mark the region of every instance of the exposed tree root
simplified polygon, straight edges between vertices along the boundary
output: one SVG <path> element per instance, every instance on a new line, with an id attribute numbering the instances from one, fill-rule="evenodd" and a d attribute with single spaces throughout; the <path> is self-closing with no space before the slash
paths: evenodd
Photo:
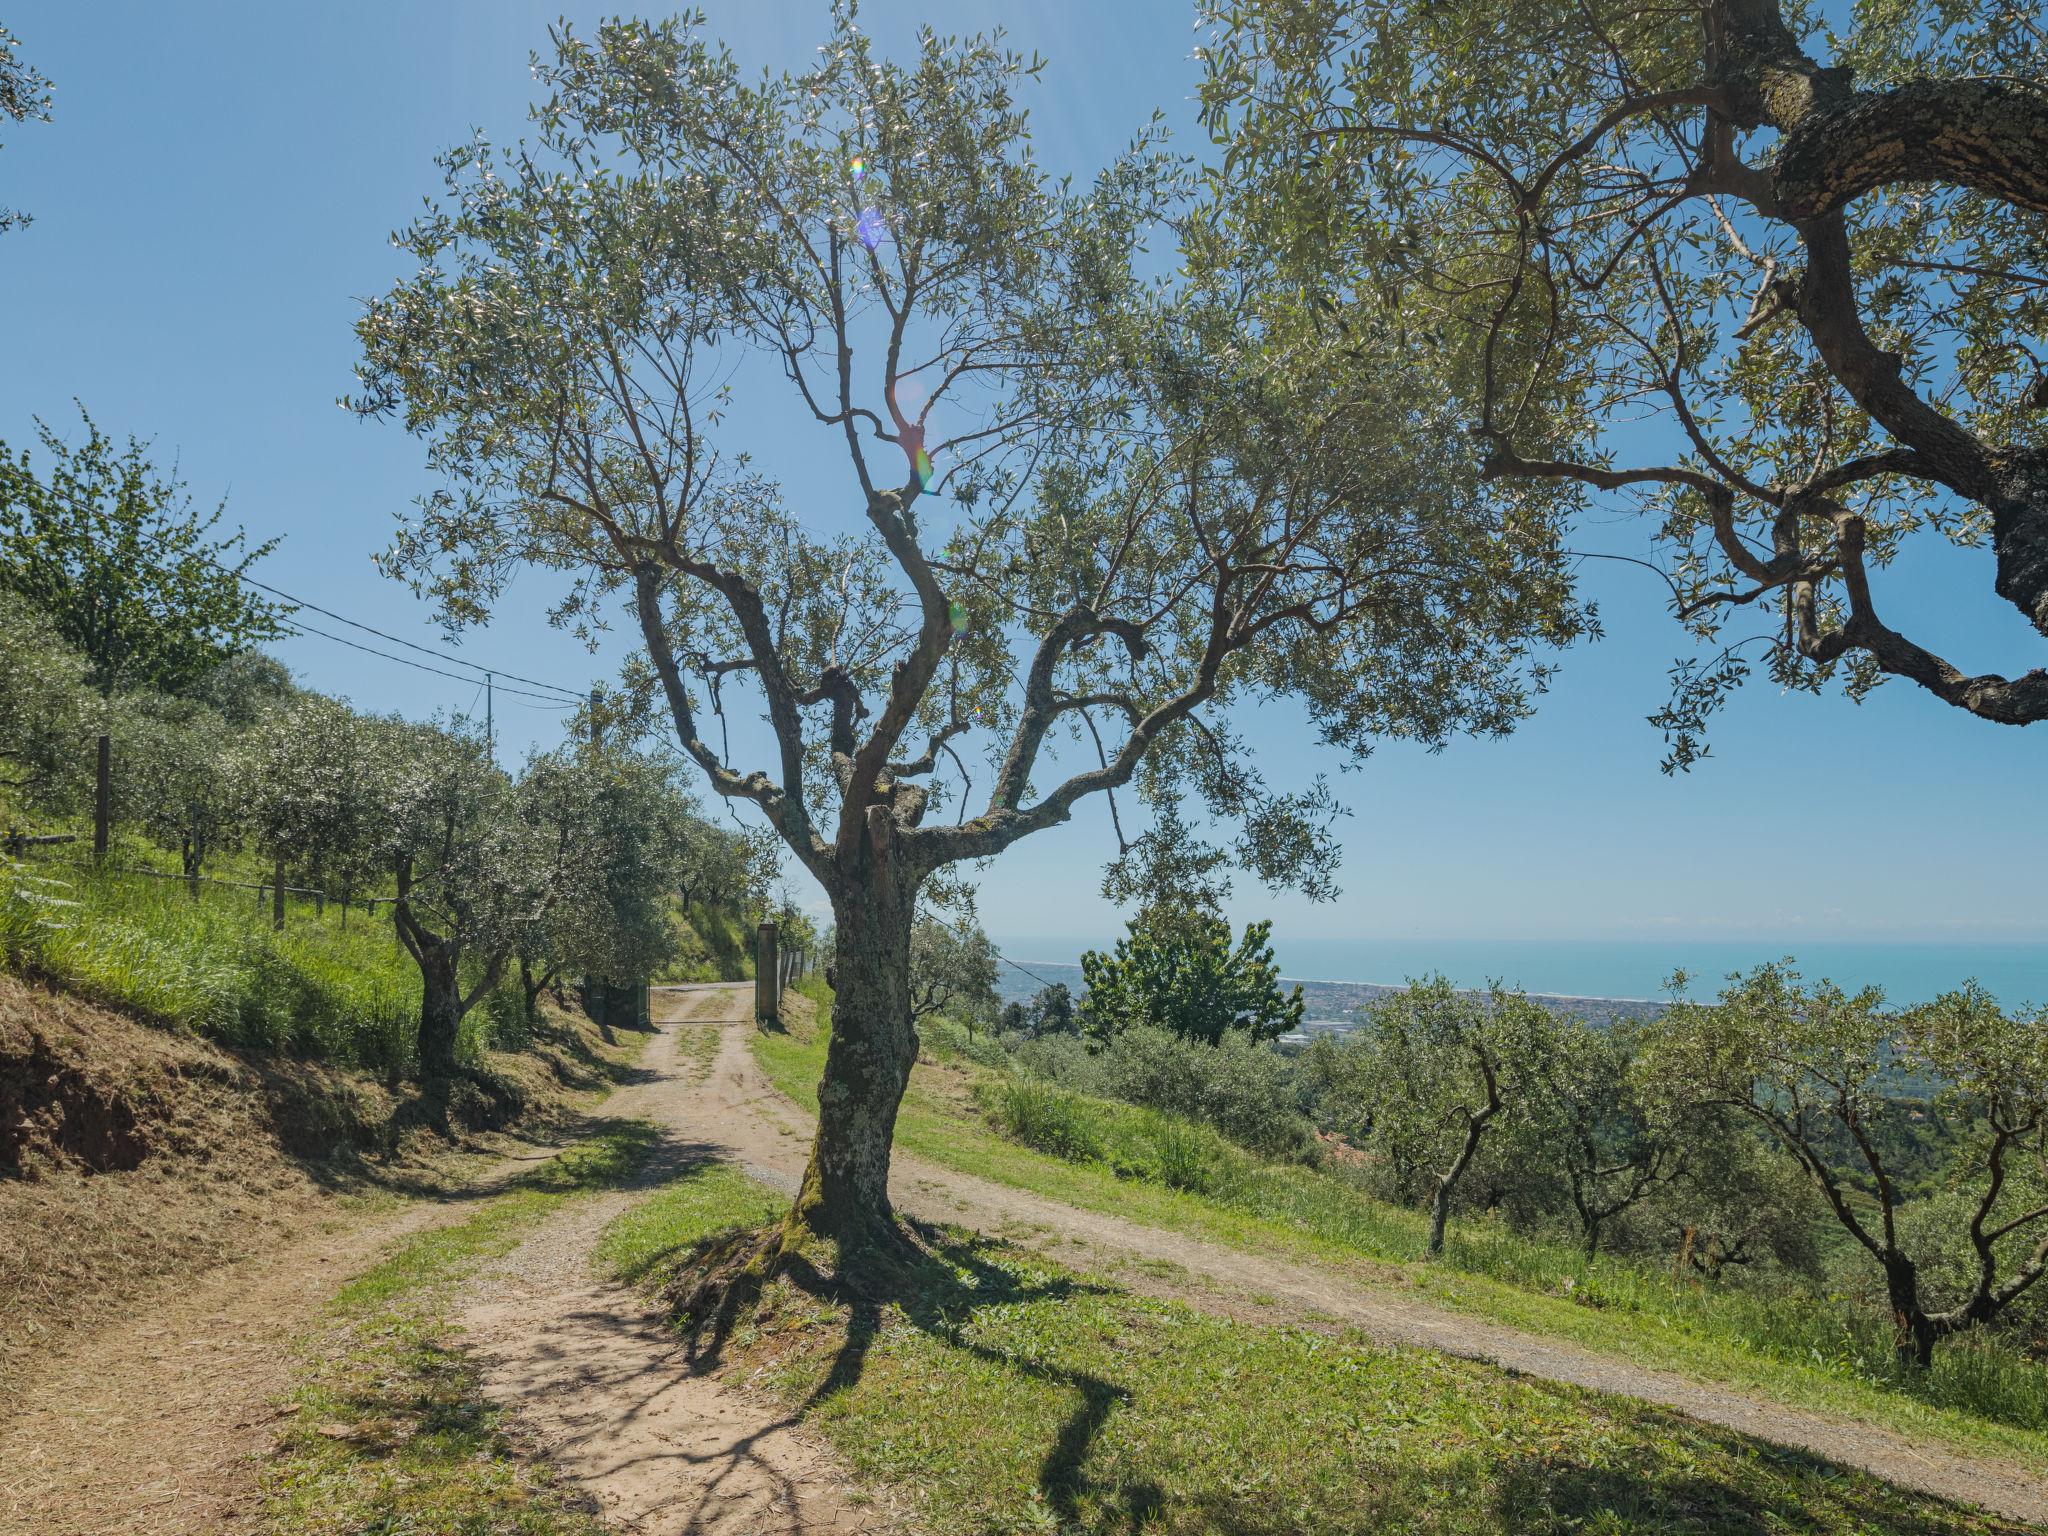
<path id="1" fill-rule="evenodd" d="M 697 1370 L 714 1368 L 732 1331 L 755 1317 L 769 1288 L 780 1279 L 815 1299 L 852 1303 L 858 1310 L 868 1310 L 899 1292 L 916 1266 L 930 1257 L 916 1230 L 893 1219 L 864 1229 L 859 1243 L 819 1234 L 793 1217 L 769 1226 L 721 1233 L 700 1243 L 682 1270 L 664 1288 L 660 1296 L 684 1343 L 686 1357 Z"/>

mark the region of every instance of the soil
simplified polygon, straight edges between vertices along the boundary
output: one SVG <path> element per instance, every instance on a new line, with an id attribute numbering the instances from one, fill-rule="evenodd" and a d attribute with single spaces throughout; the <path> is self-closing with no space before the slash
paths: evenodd
<path id="1" fill-rule="evenodd" d="M 494 1063 L 528 1112 L 515 1133 L 393 1135 L 405 1102 L 371 1079 L 311 1063 L 232 1052 L 0 975 L 0 1532 L 58 1536 L 263 1530 L 253 1458 L 269 1450 L 296 1340 L 336 1289 L 404 1235 L 467 1215 L 469 1200 L 552 1153 L 552 1132 L 572 1113 L 577 1092 L 603 1081 L 589 1026 L 552 1014 L 540 1052 Z"/>

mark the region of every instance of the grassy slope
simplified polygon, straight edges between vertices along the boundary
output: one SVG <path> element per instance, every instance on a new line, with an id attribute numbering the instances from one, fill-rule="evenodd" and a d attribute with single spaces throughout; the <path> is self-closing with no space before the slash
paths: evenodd
<path id="1" fill-rule="evenodd" d="M 674 981 L 733 981 L 751 979 L 754 972 L 752 941 L 744 921 L 731 912 L 696 901 L 685 910 L 678 905 L 675 914 L 681 944 L 677 958 L 658 979 Z"/>
<path id="2" fill-rule="evenodd" d="M 29 881 L 0 869 L 0 959 L 10 969 L 40 976 L 68 992 L 237 1046 L 285 1050 L 371 1068 L 403 1066 L 416 1037 L 421 978 L 384 920 L 292 900 L 283 932 L 272 931 L 267 901 L 260 909 L 252 892 L 203 884 L 195 901 L 182 881 L 122 873 L 94 874 L 73 864 L 38 861 L 22 866 Z M 114 850 L 114 864 L 148 866 L 153 851 L 124 842 Z"/>
<path id="3" fill-rule="evenodd" d="M 928 1257 L 896 1278 L 884 1303 L 803 1294 L 778 1281 L 759 1315 L 724 1342 L 726 1368 L 769 1388 L 827 1437 L 857 1474 L 897 1486 L 933 1529 L 951 1532 L 1252 1532 L 1425 1531 L 1441 1533 L 1798 1531 L 1911 1535 L 2012 1529 L 1629 1401 L 1547 1384 L 1429 1353 L 1378 1349 L 1362 1338 L 1235 1324 L 1132 1294 L 1004 1245 L 945 1230 L 931 1234 Z M 599 1255 L 620 1277 L 655 1286 L 685 1265 L 696 1241 L 769 1218 L 787 1202 L 728 1166 L 694 1171 L 613 1224 Z"/>
<path id="4" fill-rule="evenodd" d="M 1304 1171 L 1279 1171 L 1239 1192 L 1239 1204 L 1182 1192 L 1150 1182 L 1121 1178 L 1100 1164 L 1070 1163 L 1017 1145 L 928 1089 L 919 1069 L 898 1120 L 897 1145 L 935 1163 L 1092 1210 L 1199 1235 L 1238 1247 L 1337 1264 L 1360 1277 L 1406 1286 L 1442 1305 L 1785 1402 L 2009 1457 L 2029 1465 L 2048 1464 L 2048 1431 L 2039 1420 L 2011 1422 L 1929 1403 L 1863 1377 L 1824 1351 L 1807 1362 L 1756 1346 L 1743 1334 L 1744 1319 L 1703 1305 L 1692 1287 L 1636 1287 L 1622 1305 L 1595 1305 L 1601 1293 L 1574 1287 L 1575 1299 L 1524 1288 L 1450 1265 L 1420 1262 L 1419 1221 L 1329 1179 L 1315 1179 Z M 801 1031 L 757 1036 L 756 1056 L 779 1089 L 814 1113 L 824 1045 L 822 1034 Z"/>
<path id="5" fill-rule="evenodd" d="M 645 1122 L 621 1122 L 546 1165 L 457 1225 L 417 1236 L 341 1291 L 331 1306 L 331 1326 L 308 1345 L 290 1400 L 297 1410 L 264 1480 L 275 1528 L 302 1536 L 366 1532 L 485 1532 L 500 1536 L 600 1536 L 602 1522 L 576 1511 L 541 1464 L 516 1460 L 500 1427 L 501 1410 L 482 1397 L 477 1372 L 451 1338 L 448 1316 L 460 1306 L 462 1280 L 488 1260 L 510 1251 L 526 1231 L 569 1198 L 620 1183 L 643 1162 L 654 1136 Z"/>

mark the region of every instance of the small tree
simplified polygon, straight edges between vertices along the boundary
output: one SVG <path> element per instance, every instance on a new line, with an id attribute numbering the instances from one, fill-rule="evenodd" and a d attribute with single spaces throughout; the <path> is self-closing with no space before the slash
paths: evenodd
<path id="1" fill-rule="evenodd" d="M 1514 1068 L 1528 1143 L 1562 1173 L 1587 1256 L 1597 1253 L 1604 1227 L 1682 1171 L 1684 1164 L 1678 1139 L 1656 1119 L 1638 1091 L 1631 1069 L 1636 1047 L 1631 1030 L 1622 1024 L 1606 1029 L 1540 1012 L 1524 1015 L 1528 1030 Z"/>
<path id="2" fill-rule="evenodd" d="M 1045 985 L 1034 997 L 1030 1010 L 1030 1026 L 1038 1035 L 1069 1035 L 1080 1033 L 1080 1025 L 1072 993 L 1066 984 L 1056 982 Z"/>
<path id="3" fill-rule="evenodd" d="M 1673 1135 L 1684 1144 L 1683 1171 L 1652 1200 L 1652 1215 L 1677 1264 L 1706 1279 L 1718 1281 L 1728 1270 L 1771 1263 L 1808 1276 L 1819 1272 L 1821 1256 L 1817 1233 L 1822 1217 L 1810 1179 L 1749 1121 L 1689 1105 L 1675 1110 Z"/>
<path id="4" fill-rule="evenodd" d="M 1903 1013 L 1888 1013 L 1876 988 L 1850 994 L 1828 982 L 1806 987 L 1786 962 L 1732 978 L 1714 1006 L 1682 1001 L 1647 1028 L 1644 1070 L 1676 1093 L 1733 1110 L 1764 1128 L 1807 1175 L 1836 1220 L 1882 1271 L 1901 1360 L 1925 1368 L 1939 1339 L 1994 1319 L 2048 1271 L 2048 1014 L 2008 1015 L 1974 985 Z M 1910 1251 L 1899 1217 L 1903 1202 L 1892 1123 L 1907 1116 L 1906 1091 L 1912 1083 L 1934 1084 L 1935 1104 L 1961 1136 L 1946 1178 L 1973 1198 L 1967 1230 L 1969 1281 L 1956 1304 L 1937 1312 L 1926 1304 L 1919 1272 L 1928 1255 Z"/>
<path id="5" fill-rule="evenodd" d="M 4 27 L 0 27 L 0 118 L 10 122 L 49 120 L 52 99 L 49 79 L 20 58 L 17 38 Z M 31 224 L 32 215 L 0 205 L 0 234 Z"/>
<path id="6" fill-rule="evenodd" d="M 247 806 L 238 736 L 217 712 L 195 702 L 156 695 L 133 695 L 118 702 L 113 720 L 115 812 L 118 819 L 133 823 L 160 846 L 178 851 L 191 894 L 196 898 L 206 862 L 213 853 L 236 842 L 245 826 Z"/>
<path id="7" fill-rule="evenodd" d="M 81 771 L 84 746 L 105 712 L 87 688 L 87 664 L 61 638 L 45 613 L 19 596 L 0 590 L 0 631 L 7 638 L 0 646 L 0 784 L 25 803 L 63 811 L 75 804 L 86 778 Z"/>
<path id="8" fill-rule="evenodd" d="M 667 902 L 690 855 L 694 833 L 702 824 L 667 763 L 632 755 L 567 748 L 531 758 L 521 775 L 515 794 L 516 815 L 534 835 L 535 845 L 557 871 L 552 899 L 538 902 L 520 934 L 517 950 L 527 1014 L 532 1016 L 540 992 L 566 966 L 619 981 L 650 976 L 675 955 L 678 940 Z"/>
<path id="9" fill-rule="evenodd" d="M 459 1074 L 458 1045 L 462 1021 L 481 997 L 496 986 L 527 925 L 545 917 L 562 870 L 555 853 L 512 813 L 512 786 L 490 760 L 480 739 L 437 728 L 394 723 L 386 727 L 379 769 L 388 785 L 379 844 L 395 879 L 394 924 L 399 940 L 421 969 L 423 988 L 418 1050 L 423 1078 L 443 1083 Z"/>
<path id="10" fill-rule="evenodd" d="M 686 910 L 698 902 L 742 915 L 751 914 L 761 907 L 780 868 L 779 843 L 766 829 L 721 827 L 698 816 L 689 824 L 677 870 L 676 891 Z"/>
<path id="11" fill-rule="evenodd" d="M 359 715 L 345 701 L 307 692 L 260 718 L 244 739 L 237 759 L 245 830 L 275 859 L 312 872 L 323 883 L 337 881 L 344 903 L 351 901 L 357 885 L 390 871 L 394 780 L 416 765 L 407 728 Z"/>
<path id="12" fill-rule="evenodd" d="M 1305 1008 L 1301 986 L 1284 990 L 1269 942 L 1270 921 L 1252 922 L 1233 947 L 1228 920 L 1205 912 L 1153 909 L 1133 923 L 1111 953 L 1085 952 L 1081 961 L 1086 990 L 1082 1011 L 1089 1034 L 1102 1041 L 1138 1024 L 1170 1030 L 1185 1039 L 1215 1045 L 1228 1032 L 1240 1031 L 1264 1042 L 1298 1027 Z"/>
<path id="13" fill-rule="evenodd" d="M 40 606 L 64 640 L 86 658 L 93 686 L 107 697 L 127 687 L 178 693 L 240 649 L 278 636 L 287 610 L 246 589 L 240 579 L 249 566 L 276 547 L 275 539 L 245 550 L 242 532 L 216 538 L 224 507 L 205 515 L 195 510 L 181 483 L 160 475 L 136 439 L 119 451 L 80 407 L 87 438 L 75 449 L 38 420 L 38 432 L 49 463 L 47 479 L 37 478 L 26 450 L 15 456 L 0 443 L 0 583 Z"/>
<path id="14" fill-rule="evenodd" d="M 1231 264 L 1151 134 L 1089 185 L 1056 182 L 1034 162 L 1018 92 L 1035 67 L 991 40 L 923 34 L 906 64 L 883 61 L 843 10 L 816 64 L 757 82 L 689 23 L 606 23 L 589 42 L 562 30 L 535 69 L 549 96 L 533 113 L 534 141 L 500 154 L 479 141 L 443 157 L 450 198 L 397 236 L 419 266 L 363 316 L 360 410 L 401 414 L 445 479 L 389 553 L 388 566 L 431 587 L 457 621 L 484 614 L 514 571 L 529 562 L 587 577 L 578 598 L 624 594 L 679 742 L 717 794 L 750 804 L 822 886 L 833 904 L 837 998 L 812 1160 L 785 1234 L 888 1239 L 888 1168 L 896 1114 L 916 1053 L 908 961 L 920 889 L 947 866 L 990 858 L 1163 761 L 1247 829 L 1246 857 L 1274 880 L 1317 868 L 1326 800 L 1267 792 L 1222 714 L 1238 700 L 1296 700 L 1332 748 L 1350 756 L 1390 733 L 1436 744 L 1459 732 L 1510 730 L 1544 676 L 1531 651 L 1581 633 L 1548 500 L 1534 491 L 1510 511 L 1472 496 L 1478 460 L 1440 420 L 1446 358 L 1381 337 L 1319 340 L 1294 287 Z M 712 379 L 754 392 L 786 386 L 790 418 L 833 448 L 852 525 L 832 531 L 790 515 L 769 475 L 729 439 Z M 766 766 L 730 763 L 709 718 L 749 691 L 774 737 Z M 1176 232 L 1209 248 L 1202 275 L 1153 283 Z M 793 428 L 773 436 L 776 454 L 805 452 Z"/>
<path id="15" fill-rule="evenodd" d="M 912 930 L 910 957 L 910 1002 L 913 1021 L 941 1014 L 957 1018 L 971 1030 L 977 1020 L 993 1016 L 997 1010 L 996 984 L 999 961 L 996 949 L 977 923 L 960 924 L 932 915 L 921 916 Z"/>
<path id="16" fill-rule="evenodd" d="M 1426 1186 L 1430 1223 L 1427 1251 L 1433 1257 L 1442 1255 L 1453 1200 L 1489 1134 L 1517 1102 L 1520 1071 L 1545 1029 L 1546 1017 L 1540 1007 L 1497 986 L 1488 994 L 1461 992 L 1439 974 L 1379 1001 L 1368 1012 L 1357 1045 L 1360 1055 L 1352 1085 L 1367 1107 L 1361 1119 L 1367 1145 L 1397 1170 L 1413 1170 Z"/>

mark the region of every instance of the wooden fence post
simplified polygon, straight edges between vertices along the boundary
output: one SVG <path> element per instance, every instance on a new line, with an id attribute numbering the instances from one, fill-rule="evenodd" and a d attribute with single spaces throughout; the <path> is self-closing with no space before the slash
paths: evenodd
<path id="1" fill-rule="evenodd" d="M 97 736 L 94 818 L 94 862 L 104 862 L 109 849 L 111 809 L 111 737 L 104 733 Z"/>
<path id="2" fill-rule="evenodd" d="M 272 904 L 272 927 L 281 932 L 285 925 L 285 861 L 280 853 L 275 859 Z"/>
<path id="3" fill-rule="evenodd" d="M 760 923 L 757 933 L 756 1022 L 770 1022 L 779 1019 L 780 967 L 777 939 L 777 925 L 771 919 Z"/>

